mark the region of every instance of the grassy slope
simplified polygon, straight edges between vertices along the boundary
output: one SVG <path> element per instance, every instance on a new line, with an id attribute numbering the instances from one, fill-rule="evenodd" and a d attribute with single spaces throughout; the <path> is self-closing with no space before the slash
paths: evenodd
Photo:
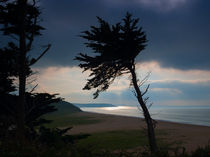
<path id="1" fill-rule="evenodd" d="M 79 116 L 75 115 L 75 113 L 82 112 L 79 108 L 70 103 L 63 101 L 62 101 L 58 103 L 54 103 L 54 104 L 58 110 L 56 112 L 45 115 L 45 118 L 49 120 L 52 120 L 53 122 L 46 125 L 46 126 L 51 128 L 62 127 L 70 126 L 75 125 L 87 124 L 91 124 L 100 122 L 101 121 L 93 118 L 94 117 L 86 116 Z"/>
<path id="2" fill-rule="evenodd" d="M 65 127 L 74 125 L 91 124 L 97 123 L 101 121 L 102 120 L 95 119 L 89 116 L 78 116 L 72 113 L 68 114 L 60 115 L 48 115 L 46 118 L 50 120 L 53 120 L 53 122 L 46 125 L 46 126 L 51 128 L 60 127 Z"/>
<path id="3" fill-rule="evenodd" d="M 55 107 L 59 110 L 51 114 L 54 115 L 60 115 L 74 113 L 78 112 L 82 112 L 81 109 L 70 103 L 65 101 L 62 101 L 58 103 L 54 103 L 52 104 L 56 106 Z"/>
<path id="4" fill-rule="evenodd" d="M 76 144 L 80 147 L 86 148 L 88 147 L 93 149 L 94 150 L 104 149 L 108 150 L 127 149 L 136 147 L 141 146 L 147 144 L 147 140 L 144 135 L 142 131 L 136 130 L 132 130 L 126 131 L 120 130 L 118 131 L 112 131 L 100 133 L 95 133 L 90 136 L 86 139 L 81 140 Z"/>
<path id="5" fill-rule="evenodd" d="M 102 149 L 109 150 L 115 150 L 130 149 L 138 147 L 147 146 L 148 146 L 148 143 L 147 136 L 143 130 L 119 130 L 117 131 L 111 131 L 91 134 L 88 138 L 80 140 L 77 142 L 77 146 L 81 148 L 89 148 L 93 150 L 98 150 Z M 97 123 L 101 122 L 101 119 L 97 119 L 93 117 L 89 116 L 79 116 L 75 113 L 79 112 L 83 112 L 80 109 L 67 102 L 62 103 L 58 104 L 57 103 L 59 111 L 52 114 L 47 115 L 46 118 L 54 121 L 46 126 L 51 128 L 60 127 L 68 127 L 74 125 L 90 124 Z M 158 143 L 163 146 L 164 145 L 166 146 L 161 138 L 158 138 Z M 166 134 L 166 132 L 162 131 L 160 132 L 156 132 L 159 137 L 164 134 Z"/>
<path id="6" fill-rule="evenodd" d="M 124 150 L 137 148 L 142 147 L 148 147 L 148 140 L 145 131 L 141 130 L 119 130 L 117 131 L 111 131 L 99 133 L 90 134 L 92 135 L 87 138 L 79 141 L 78 140 L 77 146 L 81 148 L 88 148 L 94 150 L 111 150 L 109 151 L 116 150 Z M 172 144 L 166 143 L 162 141 L 164 140 L 160 137 L 164 134 L 166 134 L 165 131 L 158 131 L 157 134 L 158 138 L 157 139 L 158 145 L 161 147 L 167 148 L 172 146 Z"/>

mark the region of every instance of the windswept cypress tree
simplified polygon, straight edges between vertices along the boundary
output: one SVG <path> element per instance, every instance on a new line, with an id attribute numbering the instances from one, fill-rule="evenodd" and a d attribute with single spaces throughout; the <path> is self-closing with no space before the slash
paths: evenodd
<path id="1" fill-rule="evenodd" d="M 156 152 L 157 148 L 153 121 L 146 105 L 146 101 L 142 96 L 147 92 L 148 88 L 143 93 L 140 89 L 136 75 L 136 64 L 135 59 L 140 52 L 145 49 L 147 41 L 145 33 L 142 28 L 138 26 L 139 19 L 133 19 L 131 15 L 128 12 L 122 22 L 114 25 L 110 25 L 109 23 L 98 17 L 99 27 L 91 26 L 90 31 L 86 31 L 80 36 L 88 41 L 84 44 L 88 47 L 90 47 L 95 55 L 90 56 L 86 54 L 80 53 L 75 59 L 83 63 L 78 65 L 85 70 L 84 71 L 91 70 L 88 81 L 83 89 L 88 90 L 95 88 L 97 89 L 94 94 L 94 98 L 97 98 L 100 92 L 107 90 L 111 84 L 116 78 L 125 74 L 131 74 L 131 83 L 135 90 L 138 101 L 143 111 L 147 126 L 149 142 L 150 146 L 151 152 Z"/>

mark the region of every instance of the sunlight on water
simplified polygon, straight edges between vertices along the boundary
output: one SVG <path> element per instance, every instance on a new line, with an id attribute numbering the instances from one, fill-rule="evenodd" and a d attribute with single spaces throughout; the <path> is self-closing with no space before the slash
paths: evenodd
<path id="1" fill-rule="evenodd" d="M 197 107 L 191 106 L 185 107 L 181 106 L 183 107 L 153 107 L 149 110 L 152 117 L 153 118 L 157 120 L 161 120 L 175 122 L 189 124 L 194 124 L 199 125 L 210 126 L 210 109 L 207 105 L 207 107 Z M 137 117 L 143 118 L 143 114 L 141 110 L 136 106 L 118 106 L 114 107 L 85 107 L 81 108 L 83 111 L 100 113 L 118 115 L 126 116 Z"/>
<path id="2" fill-rule="evenodd" d="M 134 107 L 126 106 L 117 106 L 115 107 L 102 107 L 101 109 L 109 111 L 118 110 L 126 110 L 131 109 Z"/>
<path id="3" fill-rule="evenodd" d="M 141 111 L 136 107 L 130 106 L 118 106 L 114 107 L 85 107 L 81 108 L 83 111 L 92 112 L 100 113 L 109 114 L 119 115 L 126 116 L 143 117 L 143 115 Z"/>

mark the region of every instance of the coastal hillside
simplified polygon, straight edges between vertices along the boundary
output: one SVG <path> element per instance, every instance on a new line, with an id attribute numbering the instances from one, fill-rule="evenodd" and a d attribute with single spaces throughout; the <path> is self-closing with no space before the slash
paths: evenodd
<path id="1" fill-rule="evenodd" d="M 61 101 L 57 103 L 53 103 L 53 105 L 59 110 L 53 113 L 54 114 L 65 114 L 69 113 L 67 114 L 71 113 L 82 112 L 82 110 L 78 107 L 74 105 L 73 104 L 66 101 Z"/>

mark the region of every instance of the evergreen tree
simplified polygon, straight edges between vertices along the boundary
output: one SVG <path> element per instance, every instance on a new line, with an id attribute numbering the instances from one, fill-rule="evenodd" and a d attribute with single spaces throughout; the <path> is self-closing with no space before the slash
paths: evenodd
<path id="1" fill-rule="evenodd" d="M 29 55 L 35 37 L 42 35 L 41 31 L 45 29 L 39 25 L 40 17 L 39 19 L 41 13 L 39 8 L 37 5 L 37 0 L 31 0 L 33 1 L 25 0 L 0 0 L 0 18 L 1 30 L 5 36 L 9 36 L 9 47 L 0 49 L 1 55 L 7 56 L 10 58 L 4 60 L 5 62 L 1 69 L 0 75 L 5 76 L 0 80 L 1 88 L 3 93 L 7 92 L 8 93 L 13 91 L 14 87 L 12 84 L 12 80 L 11 76 L 18 78 L 18 86 L 17 90 L 18 94 L 18 98 L 13 95 L 14 99 L 10 99 L 9 102 L 6 98 L 4 103 L 0 103 L 8 107 L 12 102 L 12 104 L 16 103 L 15 107 L 16 122 L 15 122 L 17 129 L 17 137 L 21 140 L 19 141 L 24 141 L 26 132 L 25 134 L 26 116 L 27 106 L 29 106 L 28 102 L 31 102 L 28 97 L 28 93 L 26 93 L 26 79 L 32 72 L 30 66 L 34 64 L 49 50 L 51 45 L 49 44 L 43 52 L 41 52 L 39 57 L 35 58 L 30 58 Z M 2 69 L 10 65 L 11 61 L 11 67 L 6 68 L 5 74 Z M 30 99 L 40 96 L 29 95 Z M 9 57 L 11 52 L 12 56 Z M 7 96 L 12 96 L 11 94 Z"/>
<path id="2" fill-rule="evenodd" d="M 141 27 L 138 26 L 139 19 L 133 19 L 131 14 L 127 13 L 122 23 L 118 23 L 115 25 L 110 25 L 109 23 L 98 17 L 99 27 L 91 26 L 91 30 L 83 32 L 81 37 L 87 40 L 86 46 L 91 48 L 95 54 L 90 56 L 89 55 L 80 53 L 75 59 L 82 62 L 79 66 L 84 69 L 84 71 L 90 70 L 91 72 L 89 76 L 90 78 L 83 89 L 85 90 L 89 90 L 93 88 L 97 89 L 94 94 L 94 98 L 97 98 L 100 92 L 107 90 L 112 82 L 118 77 L 124 74 L 131 74 L 132 77 L 131 82 L 135 90 L 138 101 L 143 111 L 147 126 L 150 148 L 152 152 L 156 152 L 157 148 L 154 129 L 154 124 L 146 105 L 146 99 L 143 98 L 143 96 L 147 91 L 149 87 L 147 88 L 145 92 L 142 92 L 139 87 L 135 69 L 136 65 L 135 59 L 140 52 L 145 49 L 147 42 L 145 32 L 143 32 Z"/>

